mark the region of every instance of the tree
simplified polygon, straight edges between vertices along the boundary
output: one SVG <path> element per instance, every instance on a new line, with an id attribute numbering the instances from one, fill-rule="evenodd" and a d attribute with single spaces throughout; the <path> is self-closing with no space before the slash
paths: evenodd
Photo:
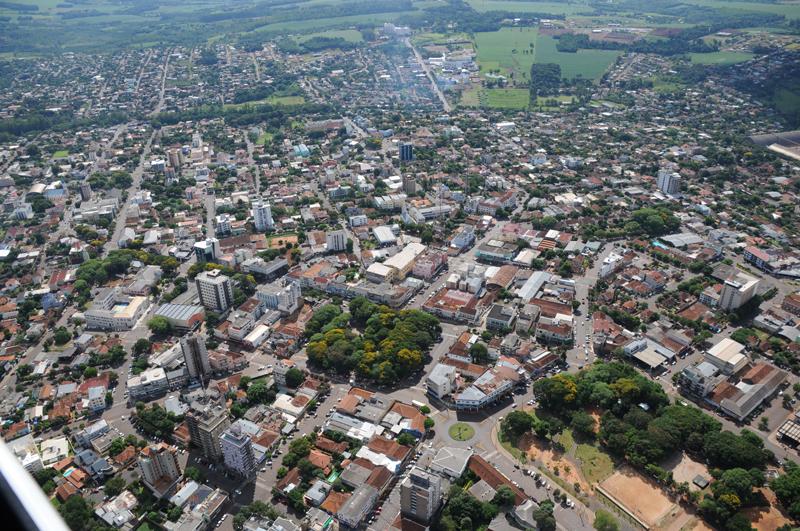
<path id="1" fill-rule="evenodd" d="M 151 343 L 148 339 L 144 338 L 139 338 L 135 343 L 133 347 L 133 352 L 138 356 L 150 352 L 152 347 Z"/>
<path id="2" fill-rule="evenodd" d="M 169 321 L 165 318 L 160 316 L 155 316 L 148 321 L 148 327 L 153 334 L 158 335 L 164 336 L 170 334 L 172 330 L 172 326 Z"/>
<path id="3" fill-rule="evenodd" d="M 125 480 L 121 476 L 117 476 L 110 479 L 105 483 L 104 489 L 105 493 L 110 497 L 116 496 L 121 493 L 124 489 L 126 485 Z"/>
<path id="4" fill-rule="evenodd" d="M 601 531 L 618 531 L 619 527 L 618 523 L 610 513 L 606 511 L 601 509 L 595 513 L 595 519 L 593 525 L 596 530 Z"/>
<path id="5" fill-rule="evenodd" d="M 92 508 L 86 500 L 81 496 L 72 496 L 59 507 L 59 511 L 66 524 L 69 529 L 77 530 L 91 529 L 91 526 L 94 514 Z"/>
<path id="6" fill-rule="evenodd" d="M 423 405 L 423 406 L 419 408 L 420 412 L 425 415 L 427 415 L 431 413 L 431 410 L 429 406 L 425 405 Z"/>
<path id="7" fill-rule="evenodd" d="M 473 362 L 477 364 L 480 364 L 488 361 L 488 350 L 486 346 L 482 343 L 476 341 L 470 348 L 469 352 Z"/>
<path id="8" fill-rule="evenodd" d="M 286 373 L 285 377 L 287 386 L 291 388 L 296 388 L 305 380 L 305 376 L 302 371 L 301 371 L 296 368 L 290 368 Z"/>
<path id="9" fill-rule="evenodd" d="M 72 335 L 69 332 L 65 327 L 60 327 L 53 333 L 53 339 L 56 345 L 63 345 L 67 343 L 72 339 Z"/>
<path id="10" fill-rule="evenodd" d="M 426 430 L 426 431 L 430 430 L 434 427 L 435 423 L 435 421 L 431 418 L 430 417 L 426 417 L 424 421 L 424 426 Z"/>
<path id="11" fill-rule="evenodd" d="M 770 486 L 775 493 L 780 502 L 794 520 L 800 520 L 800 466 L 789 460 L 785 466 L 786 473 L 772 480 Z"/>
<path id="12" fill-rule="evenodd" d="M 553 502 L 549 500 L 545 500 L 540 504 L 539 508 L 534 511 L 532 515 L 537 524 L 540 531 L 555 531 L 556 527 L 556 522 L 553 513 L 554 506 Z"/>
<path id="13" fill-rule="evenodd" d="M 515 501 L 516 497 L 513 491 L 506 485 L 503 485 L 498 488 L 494 497 L 491 502 L 499 507 L 509 507 L 513 505 Z"/>
<path id="14" fill-rule="evenodd" d="M 573 414 L 570 426 L 576 435 L 587 438 L 594 436 L 594 432 L 596 425 L 594 418 L 584 411 L 578 411 Z"/>
<path id="15" fill-rule="evenodd" d="M 84 369 L 83 376 L 87 379 L 97 377 L 98 371 L 96 367 L 87 367 Z"/>
<path id="16" fill-rule="evenodd" d="M 191 466 L 187 466 L 184 472 L 184 476 L 189 479 L 193 480 L 199 483 L 203 481 L 203 475 L 201 471 L 197 467 Z"/>
<path id="17" fill-rule="evenodd" d="M 512 411 L 502 420 L 501 428 L 504 434 L 511 438 L 516 438 L 530 431 L 533 425 L 533 418 L 527 413 L 523 411 Z"/>
<path id="18" fill-rule="evenodd" d="M 396 442 L 404 446 L 412 446 L 416 443 L 416 439 L 413 436 L 406 432 L 403 432 L 397 437 Z"/>

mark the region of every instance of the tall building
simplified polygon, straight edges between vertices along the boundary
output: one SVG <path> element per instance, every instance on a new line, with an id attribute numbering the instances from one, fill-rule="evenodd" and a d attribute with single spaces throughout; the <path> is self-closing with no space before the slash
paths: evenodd
<path id="1" fill-rule="evenodd" d="M 409 196 L 417 194 L 417 184 L 415 176 L 410 174 L 405 174 L 402 179 L 403 191 Z"/>
<path id="2" fill-rule="evenodd" d="M 442 500 L 441 479 L 438 475 L 432 474 L 415 467 L 401 483 L 401 513 L 421 523 L 428 523 L 437 511 Z"/>
<path id="3" fill-rule="evenodd" d="M 178 174 L 180 174 L 183 161 L 183 155 L 181 149 L 172 149 L 168 151 L 168 158 L 169 164 L 174 170 Z"/>
<path id="4" fill-rule="evenodd" d="M 274 227 L 274 221 L 272 217 L 271 208 L 270 204 L 262 201 L 260 198 L 253 206 L 254 225 L 257 231 L 262 232 L 273 229 Z"/>
<path id="5" fill-rule="evenodd" d="M 89 182 L 83 182 L 80 186 L 80 194 L 82 200 L 87 201 L 91 199 L 93 192 L 91 186 Z"/>
<path id="6" fill-rule="evenodd" d="M 282 287 L 271 284 L 260 286 L 256 292 L 256 298 L 265 305 L 269 309 L 277 310 L 284 314 L 292 314 L 297 310 L 300 304 L 301 291 L 297 283 L 291 282 Z"/>
<path id="7" fill-rule="evenodd" d="M 658 173 L 657 180 L 657 185 L 660 190 L 665 193 L 671 195 L 677 194 L 680 189 L 680 174 L 662 168 Z"/>
<path id="8" fill-rule="evenodd" d="M 192 445 L 200 449 L 205 458 L 215 462 L 223 457 L 220 441 L 221 435 L 230 425 L 227 408 L 218 404 L 207 404 L 193 403 L 186 417 Z"/>
<path id="9" fill-rule="evenodd" d="M 180 339 L 181 348 L 185 361 L 187 369 L 191 378 L 202 378 L 206 381 L 211 372 L 211 369 L 208 354 L 205 343 L 201 336 L 191 333 Z"/>
<path id="10" fill-rule="evenodd" d="M 405 162 L 412 161 L 414 157 L 413 150 L 413 144 L 406 142 L 401 144 L 399 149 L 400 153 L 400 161 Z"/>
<path id="11" fill-rule="evenodd" d="M 752 276 L 738 272 L 723 283 L 722 289 L 720 293 L 720 300 L 719 305 L 720 309 L 727 311 L 733 311 L 744 305 L 755 295 L 759 280 Z"/>
<path id="12" fill-rule="evenodd" d="M 345 251 L 347 247 L 347 233 L 343 230 L 337 230 L 326 233 L 327 250 L 337 252 L 341 251 Z"/>
<path id="13" fill-rule="evenodd" d="M 138 464 L 142 481 L 159 499 L 171 494 L 182 474 L 177 456 L 177 448 L 163 443 L 146 447 L 142 451 L 138 460 Z"/>
<path id="14" fill-rule="evenodd" d="M 200 273 L 195 278 L 197 291 L 202 305 L 207 309 L 218 312 L 224 312 L 233 305 L 233 287 L 231 279 L 217 270 L 212 270 Z"/>
<path id="15" fill-rule="evenodd" d="M 246 478 L 250 478 L 255 474 L 256 468 L 256 463 L 251 440 L 249 436 L 241 431 L 240 426 L 234 425 L 221 434 L 220 438 L 220 442 L 224 463 L 227 468 Z"/>
<path id="16" fill-rule="evenodd" d="M 215 238 L 207 238 L 207 239 L 194 243 L 194 251 L 198 262 L 214 262 L 221 254 L 219 240 Z"/>

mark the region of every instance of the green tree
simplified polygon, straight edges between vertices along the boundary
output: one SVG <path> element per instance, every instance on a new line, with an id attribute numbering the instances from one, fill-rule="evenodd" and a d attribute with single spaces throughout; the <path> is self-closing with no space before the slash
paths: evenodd
<path id="1" fill-rule="evenodd" d="M 432 418 L 428 417 L 426 417 L 424 421 L 424 427 L 426 430 L 430 430 L 434 427 L 435 423 L 435 422 Z"/>
<path id="2" fill-rule="evenodd" d="M 139 338 L 135 343 L 133 347 L 133 352 L 138 356 L 150 352 L 152 347 L 151 343 L 148 339 L 144 338 Z"/>
<path id="3" fill-rule="evenodd" d="M 56 345 L 63 345 L 69 342 L 72 338 L 72 336 L 68 330 L 64 327 L 60 327 L 53 333 L 53 339 Z"/>
<path id="4" fill-rule="evenodd" d="M 488 350 L 486 346 L 482 343 L 476 341 L 470 348 L 469 352 L 472 359 L 473 363 L 480 364 L 485 363 L 488 359 Z"/>
<path id="5" fill-rule="evenodd" d="M 619 531 L 619 526 L 615 518 L 607 511 L 600 509 L 595 514 L 595 519 L 593 525 L 596 530 L 601 531 Z"/>
<path id="6" fill-rule="evenodd" d="M 502 420 L 501 428 L 504 434 L 511 438 L 516 438 L 530 431 L 533 425 L 533 417 L 524 411 L 512 411 Z"/>
<path id="7" fill-rule="evenodd" d="M 305 380 L 305 376 L 302 371 L 296 368 L 292 368 L 287 371 L 285 376 L 286 380 L 286 383 L 289 388 L 297 388 Z"/>
<path id="8" fill-rule="evenodd" d="M 148 327 L 151 332 L 156 335 L 165 336 L 172 332 L 172 326 L 169 321 L 165 318 L 160 316 L 155 316 L 148 321 Z"/>
<path id="9" fill-rule="evenodd" d="M 495 495 L 492 500 L 493 504 L 499 507 L 509 507 L 513 505 L 516 499 L 516 497 L 512 489 L 505 485 L 501 485 L 497 490 Z"/>
<path id="10" fill-rule="evenodd" d="M 406 432 L 403 432 L 398 436 L 396 440 L 398 444 L 405 446 L 415 446 L 416 440 L 413 436 Z"/>
<path id="11" fill-rule="evenodd" d="M 187 466 L 184 472 L 184 476 L 189 479 L 193 480 L 197 482 L 202 482 L 203 478 L 203 474 L 202 474 L 201 470 L 196 467 L 192 466 Z"/>
<path id="12" fill-rule="evenodd" d="M 105 483 L 104 490 L 105 494 L 111 497 L 117 496 L 119 494 L 123 491 L 126 485 L 125 480 L 121 476 L 117 476 L 110 479 Z"/>

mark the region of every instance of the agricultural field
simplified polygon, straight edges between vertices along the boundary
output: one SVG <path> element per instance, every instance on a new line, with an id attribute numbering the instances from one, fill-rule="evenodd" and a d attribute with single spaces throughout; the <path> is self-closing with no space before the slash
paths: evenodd
<path id="1" fill-rule="evenodd" d="M 475 34 L 475 43 L 477 50 L 477 58 L 482 73 L 497 72 L 509 76 L 511 81 L 526 82 L 529 76 L 530 68 L 533 63 L 556 63 L 560 65 L 563 77 L 569 79 L 579 77 L 598 80 L 620 54 L 618 51 L 600 50 L 580 50 L 575 53 L 559 52 L 556 48 L 556 40 L 551 36 L 539 34 L 536 28 L 504 28 L 498 31 Z"/>
<path id="2" fill-rule="evenodd" d="M 719 52 L 705 53 L 689 53 L 692 63 L 706 65 L 725 65 L 738 63 L 747 61 L 753 58 L 754 54 L 745 52 L 725 51 L 717 51 Z"/>
<path id="3" fill-rule="evenodd" d="M 544 13 L 556 15 L 571 15 L 583 13 L 591 13 L 595 10 L 587 4 L 579 2 L 571 3 L 563 2 L 499 0 L 468 0 L 468 4 L 474 9 L 479 12 L 498 11 L 507 11 L 517 13 Z"/>
<path id="4" fill-rule="evenodd" d="M 797 2 L 789 1 L 771 3 L 765 2 L 754 2 L 723 0 L 681 0 L 686 4 L 718 9 L 723 12 L 737 13 L 748 12 L 783 15 L 790 19 L 796 19 L 800 18 L 800 6 Z"/>
<path id="5" fill-rule="evenodd" d="M 331 30 L 307 34 L 298 37 L 297 40 L 300 44 L 316 37 L 329 38 L 333 39 L 340 38 L 348 42 L 355 43 L 363 42 L 363 37 L 360 31 L 352 29 L 348 29 L 344 30 Z"/>

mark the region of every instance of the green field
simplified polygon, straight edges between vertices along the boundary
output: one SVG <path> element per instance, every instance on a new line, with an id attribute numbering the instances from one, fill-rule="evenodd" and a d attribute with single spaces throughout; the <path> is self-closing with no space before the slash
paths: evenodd
<path id="1" fill-rule="evenodd" d="M 539 35 L 536 28 L 502 28 L 500 31 L 477 33 L 475 39 L 477 58 L 482 73 L 499 71 L 513 80 L 527 81 L 532 63 L 556 63 L 561 66 L 562 78 L 571 79 L 578 76 L 594 80 L 599 79 L 621 53 L 617 51 L 601 50 L 580 50 L 576 53 L 559 52 L 556 48 L 556 39 L 547 35 Z M 530 48 L 532 42 L 534 47 Z"/>
<path id="2" fill-rule="evenodd" d="M 224 104 L 223 108 L 232 109 L 244 107 L 250 105 L 268 104 L 289 106 L 305 104 L 305 97 L 296 95 L 294 96 L 272 96 L 266 99 L 239 103 Z"/>
<path id="3" fill-rule="evenodd" d="M 331 30 L 307 34 L 297 38 L 297 42 L 301 43 L 305 42 L 312 38 L 317 37 L 329 38 L 333 39 L 340 38 L 348 42 L 357 43 L 363 42 L 363 38 L 361 32 L 351 29 L 345 30 Z"/>
<path id="4" fill-rule="evenodd" d="M 745 2 L 726 0 L 681 0 L 686 4 L 714 8 L 726 12 L 750 12 L 781 15 L 785 16 L 789 19 L 796 19 L 800 18 L 800 5 L 796 2 L 777 2 L 773 3 L 763 2 Z"/>
<path id="5" fill-rule="evenodd" d="M 610 457 L 596 447 L 588 444 L 579 444 L 576 449 L 575 454 L 576 458 L 580 463 L 581 470 L 584 476 L 591 483 L 597 483 L 605 479 L 611 475 L 613 471 L 613 463 Z"/>
<path id="6" fill-rule="evenodd" d="M 53 153 L 53 158 L 57 159 L 60 158 L 64 158 L 68 156 L 69 152 L 66 150 L 59 150 Z"/>
<path id="7" fill-rule="evenodd" d="M 556 15 L 571 15 L 583 13 L 591 13 L 594 11 L 592 7 L 583 3 L 551 2 L 503 0 L 467 0 L 467 3 L 479 12 L 498 11 L 507 11 L 517 13 L 544 13 Z"/>
<path id="8" fill-rule="evenodd" d="M 723 51 L 707 53 L 689 53 L 692 63 L 706 65 L 722 65 L 733 64 L 747 61 L 753 58 L 754 54 L 744 52 Z"/>
<path id="9" fill-rule="evenodd" d="M 452 439 L 458 441 L 468 441 L 474 436 L 475 432 L 474 428 L 468 424 L 462 422 L 458 422 L 449 427 L 448 433 Z"/>

